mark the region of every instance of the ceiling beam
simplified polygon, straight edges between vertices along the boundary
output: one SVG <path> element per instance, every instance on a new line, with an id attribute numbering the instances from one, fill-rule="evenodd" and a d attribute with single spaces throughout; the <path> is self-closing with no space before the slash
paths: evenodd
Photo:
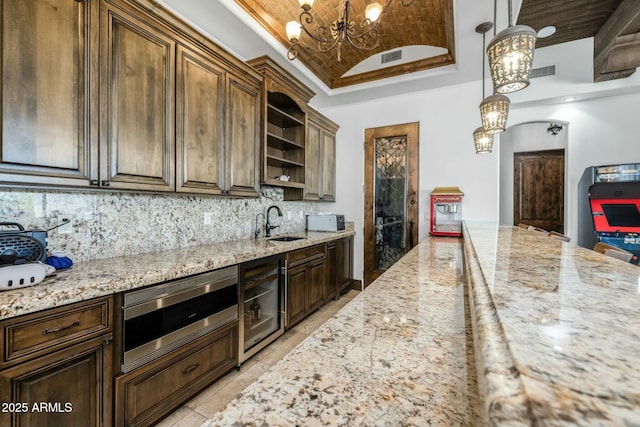
<path id="1" fill-rule="evenodd" d="M 628 77 L 633 74 L 640 65 L 640 0 L 623 0 L 622 2 L 594 37 L 594 82 L 598 82 Z"/>

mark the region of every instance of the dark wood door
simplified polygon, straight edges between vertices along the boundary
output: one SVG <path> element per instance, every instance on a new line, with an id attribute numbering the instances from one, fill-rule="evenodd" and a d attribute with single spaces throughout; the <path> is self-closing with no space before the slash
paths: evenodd
<path id="1" fill-rule="evenodd" d="M 98 427 L 111 425 L 111 338 L 100 337 L 61 351 L 23 363 L 0 372 L 0 398 L 2 402 L 25 402 L 29 407 L 10 412 L 0 412 L 0 426 L 77 426 Z"/>
<path id="2" fill-rule="evenodd" d="M 226 187 L 230 195 L 255 197 L 259 196 L 259 164 L 260 136 L 260 87 L 252 84 L 234 76 L 227 76 L 227 117 L 226 138 L 229 144 L 225 150 L 225 161 L 227 168 L 227 182 Z"/>
<path id="3" fill-rule="evenodd" d="M 125 13 L 114 4 L 104 1 L 101 4 L 101 118 L 103 122 L 101 128 L 101 185 L 115 188 L 160 191 L 174 191 L 175 143 L 174 127 L 175 57 L 175 41 L 169 36 L 170 32 L 167 28 L 157 28 L 135 16 Z"/>
<path id="4" fill-rule="evenodd" d="M 325 303 L 336 297 L 338 290 L 339 282 L 341 275 L 341 270 L 339 273 L 338 264 L 342 261 L 337 258 L 338 254 L 338 250 L 337 247 L 342 245 L 342 241 L 333 241 L 327 243 L 327 253 L 325 270 L 326 276 L 323 294 L 323 299 Z"/>
<path id="5" fill-rule="evenodd" d="M 289 269 L 287 276 L 287 285 L 286 294 L 287 298 L 286 305 L 286 327 L 288 328 L 294 325 L 301 320 L 305 318 L 308 312 L 307 269 L 305 264 L 297 267 Z"/>
<path id="6" fill-rule="evenodd" d="M 308 279 L 309 301 L 309 312 L 314 311 L 323 305 L 324 301 L 324 294 L 325 282 L 327 278 L 325 274 L 325 258 L 313 261 L 308 264 Z"/>
<path id="7" fill-rule="evenodd" d="M 532 225 L 550 231 L 556 231 L 564 234 L 564 193 L 565 157 L 564 150 L 514 153 L 514 225 L 521 223 Z"/>
<path id="8" fill-rule="evenodd" d="M 365 157 L 364 238 L 364 286 L 367 286 L 415 245 L 418 243 L 418 229 L 419 207 L 418 193 L 419 145 L 419 124 L 414 122 L 406 124 L 369 129 L 365 129 Z"/>
<path id="9" fill-rule="evenodd" d="M 177 51 L 176 94 L 176 174 L 177 178 L 176 187 L 177 191 L 181 191 L 209 194 L 222 194 L 222 153 L 224 141 L 224 112 L 225 72 L 204 55 L 196 51 L 179 46 Z"/>
<path id="10" fill-rule="evenodd" d="M 0 3 L 0 27 L 2 42 L 0 76 L 2 80 L 2 133 L 0 141 L 0 180 L 13 183 L 82 186 L 89 186 L 92 178 L 97 178 L 97 138 L 91 134 L 97 131 L 97 115 L 89 114 L 89 110 L 97 110 L 97 79 L 89 79 L 91 63 L 96 63 L 98 58 L 95 40 L 98 9 L 95 2 L 59 0 L 5 0 Z"/>

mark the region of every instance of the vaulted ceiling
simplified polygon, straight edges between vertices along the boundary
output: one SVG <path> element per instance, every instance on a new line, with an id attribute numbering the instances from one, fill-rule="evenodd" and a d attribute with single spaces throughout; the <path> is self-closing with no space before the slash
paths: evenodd
<path id="1" fill-rule="evenodd" d="M 357 50 L 345 42 L 341 62 L 337 62 L 335 49 L 324 53 L 319 53 L 309 48 L 309 37 L 303 33 L 300 39 L 300 44 L 308 47 L 300 49 L 298 59 L 329 88 L 337 88 L 451 64 L 455 62 L 453 16 L 453 0 L 415 0 L 407 6 L 403 6 L 403 0 L 392 0 L 380 18 L 379 31 L 379 46 L 370 51 Z M 301 9 L 297 0 L 236 0 L 236 2 L 267 30 L 276 39 L 286 47 L 290 45 L 285 32 L 286 22 L 294 20 L 300 22 Z M 395 65 L 391 62 L 387 67 L 347 76 L 343 76 L 353 67 L 370 56 L 402 47 L 423 45 L 447 49 L 445 53 Z M 344 0 L 316 0 L 310 10 L 314 18 L 311 28 L 321 25 L 329 26 L 338 17 L 339 4 Z M 369 0 L 350 0 L 351 20 L 355 22 L 357 32 Z"/>
<path id="2" fill-rule="evenodd" d="M 453 0 L 415 0 L 408 6 L 402 6 L 402 0 L 392 0 L 379 21 L 380 45 L 372 51 L 361 51 L 345 44 L 341 62 L 337 62 L 335 50 L 320 54 L 310 49 L 301 49 L 296 61 L 300 61 L 329 88 L 333 89 L 444 66 L 456 63 L 456 57 Z M 630 76 L 640 64 L 640 0 L 523 0 L 517 20 L 518 24 L 529 25 L 537 31 L 551 24 L 557 28 L 556 33 L 546 38 L 538 38 L 537 48 L 590 37 L 595 37 L 594 68 L 594 82 Z M 285 47 L 290 46 L 285 29 L 287 21 L 299 20 L 301 9 L 297 0 L 234 0 L 277 40 Z M 409 62 L 390 63 L 383 66 L 379 62 L 373 70 L 344 75 L 353 67 L 371 56 L 416 44 L 442 48 L 443 53 Z M 329 26 L 336 19 L 341 0 L 316 0 L 311 10 L 316 22 Z M 370 0 L 350 0 L 352 20 L 358 24 Z M 303 32 L 300 43 L 308 43 Z M 457 9 L 458 14 L 466 11 Z"/>

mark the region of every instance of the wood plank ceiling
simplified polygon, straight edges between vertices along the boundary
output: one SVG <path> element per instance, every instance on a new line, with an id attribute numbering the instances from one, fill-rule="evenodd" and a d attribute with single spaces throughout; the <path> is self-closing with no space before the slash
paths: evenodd
<path id="1" fill-rule="evenodd" d="M 411 5 L 403 7 L 402 0 L 393 0 L 380 19 L 379 29 L 380 45 L 372 51 L 360 51 L 345 43 L 343 47 L 342 62 L 337 62 L 335 49 L 325 53 L 319 53 L 309 49 L 300 49 L 298 58 L 324 83 L 330 88 L 337 88 L 451 64 L 455 62 L 453 16 L 453 0 L 414 0 Z M 297 0 L 236 0 L 236 2 L 258 22 L 277 40 L 284 46 L 288 48 L 290 44 L 286 36 L 286 23 L 293 20 L 300 21 L 299 17 L 301 9 Z M 446 54 L 348 76 L 342 76 L 353 67 L 372 55 L 401 47 L 412 45 L 425 45 L 449 49 Z M 311 10 L 316 21 L 328 26 L 337 18 L 341 0 L 316 0 Z M 364 15 L 364 11 L 370 0 L 350 0 L 351 8 L 351 18 L 358 26 Z M 304 44 L 309 38 L 303 33 L 299 43 Z"/>
<path id="2" fill-rule="evenodd" d="M 298 58 L 313 73 L 330 88 L 337 88 L 443 66 L 455 63 L 453 16 L 453 0 L 415 0 L 407 7 L 402 7 L 402 0 L 393 0 L 381 18 L 380 29 L 380 46 L 372 51 L 360 51 L 344 44 L 342 62 L 337 62 L 335 50 L 324 53 L 318 53 L 309 49 L 301 49 Z M 630 76 L 640 64 L 640 0 L 523 0 L 517 23 L 531 26 L 536 31 L 552 24 L 558 29 L 555 34 L 546 38 L 539 38 L 535 47 L 539 48 L 594 36 L 594 82 Z M 298 0 L 234 0 L 285 47 L 289 47 L 285 27 L 288 21 L 299 20 L 300 9 Z M 446 48 L 448 53 L 429 58 L 348 76 L 342 76 L 353 67 L 370 56 L 381 52 L 413 45 L 425 45 Z M 341 0 L 316 0 L 311 11 L 316 20 L 328 26 L 336 18 Z M 351 0 L 351 17 L 358 25 L 366 7 L 373 0 Z M 303 32 L 301 44 L 306 40 Z"/>
<path id="3" fill-rule="evenodd" d="M 594 36 L 594 82 L 627 77 L 634 73 L 640 64 L 640 0 L 566 0 L 562 1 L 546 0 L 524 0 L 516 23 L 527 25 L 538 31 L 545 26 L 554 25 L 557 29 L 555 34 L 546 38 L 539 38 L 536 44 L 537 48 Z"/>

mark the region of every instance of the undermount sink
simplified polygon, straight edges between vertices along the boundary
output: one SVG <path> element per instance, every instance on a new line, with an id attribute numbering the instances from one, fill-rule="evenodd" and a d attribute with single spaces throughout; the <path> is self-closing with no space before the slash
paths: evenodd
<path id="1" fill-rule="evenodd" d="M 272 241 L 286 242 L 299 240 L 304 239 L 304 237 L 294 236 L 283 236 L 279 237 L 276 237 L 268 239 Z"/>

